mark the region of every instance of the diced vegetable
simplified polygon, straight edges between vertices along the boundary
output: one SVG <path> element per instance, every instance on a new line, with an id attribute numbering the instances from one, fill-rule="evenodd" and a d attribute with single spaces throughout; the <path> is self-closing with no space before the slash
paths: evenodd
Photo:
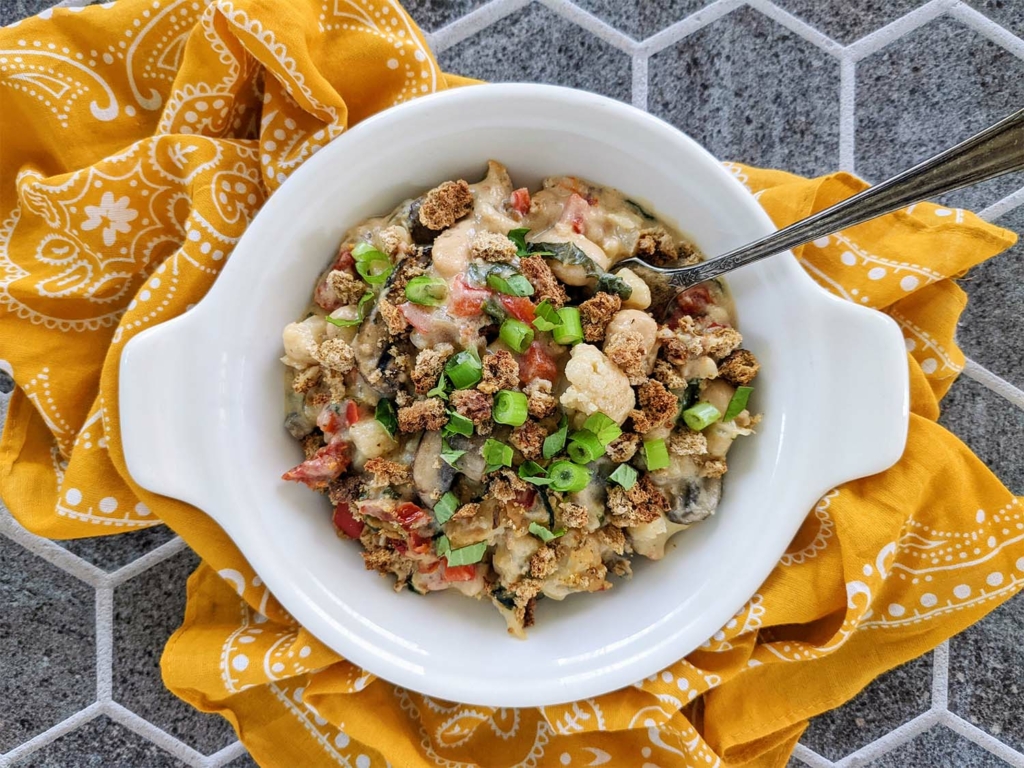
<path id="1" fill-rule="evenodd" d="M 353 319 L 344 319 L 334 318 L 327 314 L 324 319 L 331 324 L 340 327 L 351 327 L 361 325 L 365 316 L 365 308 L 368 303 L 372 301 L 374 294 L 368 290 L 360 299 L 357 306 L 357 316 Z"/>
<path id="2" fill-rule="evenodd" d="M 579 309 L 575 307 L 563 307 L 556 312 L 559 319 L 559 325 L 552 330 L 552 335 L 557 344 L 570 345 L 583 341 L 583 333 Z"/>
<path id="3" fill-rule="evenodd" d="M 525 481 L 534 485 L 542 486 L 543 485 L 549 485 L 552 481 L 547 475 L 547 471 L 534 461 L 527 461 L 520 465 L 518 472 L 518 476 Z"/>
<path id="4" fill-rule="evenodd" d="M 563 413 L 560 421 L 558 430 L 545 438 L 542 448 L 542 454 L 544 458 L 552 458 L 563 450 L 567 439 L 568 421 L 566 414 Z"/>
<path id="5" fill-rule="evenodd" d="M 449 412 L 449 421 L 443 430 L 447 433 L 453 433 L 465 436 L 472 436 L 474 427 L 472 420 L 456 412 Z"/>
<path id="6" fill-rule="evenodd" d="M 528 528 L 529 532 L 541 539 L 544 543 L 548 543 L 565 534 L 565 529 L 560 529 L 557 531 L 552 531 L 535 522 L 531 522 Z"/>
<path id="7" fill-rule="evenodd" d="M 475 544 L 468 546 L 450 550 L 446 556 L 447 563 L 446 568 L 457 566 L 461 566 L 470 565 L 481 561 L 486 552 L 487 546 L 486 542 L 480 542 Z"/>
<path id="8" fill-rule="evenodd" d="M 417 505 L 410 502 L 406 502 L 399 505 L 394 512 L 395 517 L 403 528 L 408 531 L 420 525 L 427 520 L 428 515 L 426 511 Z"/>
<path id="9" fill-rule="evenodd" d="M 616 483 L 626 490 L 630 490 L 636 482 L 638 477 L 638 473 L 631 465 L 625 464 L 620 464 L 616 469 L 609 477 L 609 480 Z"/>
<path id="10" fill-rule="evenodd" d="M 405 296 L 413 303 L 429 306 L 440 306 L 448 295 L 448 285 L 442 278 L 436 278 L 425 275 L 420 275 L 409 280 L 405 288 Z"/>
<path id="11" fill-rule="evenodd" d="M 644 442 L 644 449 L 647 466 L 648 471 L 655 471 L 670 466 L 670 460 L 668 450 L 664 439 L 657 439 Z"/>
<path id="12" fill-rule="evenodd" d="M 488 287 L 503 294 L 519 297 L 530 296 L 534 294 L 534 288 L 527 278 L 518 272 L 508 274 L 504 276 L 495 272 L 491 272 L 487 277 L 487 283 Z"/>
<path id="13" fill-rule="evenodd" d="M 559 326 L 560 322 L 556 309 L 545 299 L 535 308 L 535 318 L 533 322 L 534 327 L 540 331 L 551 331 Z"/>
<path id="14" fill-rule="evenodd" d="M 525 394 L 510 390 L 501 390 L 496 394 L 492 415 L 493 420 L 498 423 L 517 427 L 525 423 L 528 417 L 528 400 Z"/>
<path id="15" fill-rule="evenodd" d="M 532 342 L 534 337 L 534 331 L 525 322 L 511 318 L 507 318 L 502 324 L 499 333 L 500 338 L 513 350 L 518 353 L 524 353 Z"/>
<path id="16" fill-rule="evenodd" d="M 435 552 L 439 557 L 443 557 L 451 551 L 450 541 L 446 535 L 443 534 L 434 540 L 435 544 Z"/>
<path id="17" fill-rule="evenodd" d="M 357 423 L 359 420 L 359 408 L 355 401 L 349 400 L 346 405 L 346 420 L 349 425 Z"/>
<path id="18" fill-rule="evenodd" d="M 437 385 L 426 393 L 426 397 L 437 397 L 443 400 L 448 400 L 448 380 L 443 372 L 439 377 Z"/>
<path id="19" fill-rule="evenodd" d="M 535 316 L 535 307 L 533 303 L 529 298 L 517 296 L 511 296 L 498 293 L 497 298 L 501 305 L 506 311 L 510 315 L 516 319 L 525 323 L 531 323 Z"/>
<path id="20" fill-rule="evenodd" d="M 471 581 L 476 578 L 477 570 L 475 565 L 453 566 L 449 565 L 444 568 L 443 577 L 444 581 L 449 582 L 460 582 Z"/>
<path id="21" fill-rule="evenodd" d="M 734 393 L 727 407 L 722 421 L 731 421 L 737 417 L 742 411 L 746 409 L 749 397 L 754 388 L 747 386 L 739 386 Z"/>
<path id="22" fill-rule="evenodd" d="M 606 446 L 622 435 L 622 430 L 615 421 L 603 413 L 597 412 L 588 417 L 584 424 L 583 428 L 596 436 L 600 442 L 602 446 Z"/>
<path id="23" fill-rule="evenodd" d="M 364 527 L 364 523 L 354 518 L 350 506 L 347 502 L 341 502 L 335 506 L 333 517 L 333 521 L 335 528 L 350 538 L 359 539 Z"/>
<path id="24" fill-rule="evenodd" d="M 454 468 L 458 470 L 457 461 L 467 452 L 464 450 L 453 450 L 448 443 L 446 438 L 442 438 L 442 444 L 441 459 Z"/>
<path id="25" fill-rule="evenodd" d="M 695 431 L 700 431 L 722 418 L 722 414 L 712 403 L 701 401 L 682 412 L 684 421 L 689 428 Z"/>
<path id="26" fill-rule="evenodd" d="M 524 216 L 529 213 L 531 205 L 531 199 L 530 194 L 527 188 L 523 187 L 515 190 L 512 192 L 510 200 L 511 207 L 518 213 Z M 524 229 L 524 236 L 526 231 L 529 231 Z"/>
<path id="27" fill-rule="evenodd" d="M 398 429 L 397 411 L 393 402 L 385 398 L 381 398 L 378 402 L 375 409 L 375 418 L 384 428 L 390 436 L 394 437 Z"/>
<path id="28" fill-rule="evenodd" d="M 482 363 L 473 350 L 463 350 L 451 357 L 445 365 L 445 373 L 456 389 L 465 389 L 475 386 L 482 378 Z"/>
<path id="29" fill-rule="evenodd" d="M 513 451 L 511 447 L 489 437 L 485 442 L 482 451 L 486 463 L 485 472 L 490 472 L 503 467 L 508 467 L 512 465 Z"/>
<path id="30" fill-rule="evenodd" d="M 569 438 L 568 453 L 571 459 L 578 464 L 584 465 L 596 460 L 604 455 L 604 447 L 596 436 L 588 430 L 582 430 L 575 433 Z"/>
<path id="31" fill-rule="evenodd" d="M 445 493 L 435 505 L 433 511 L 434 516 L 438 524 L 443 524 L 450 520 L 459 506 L 459 501 L 455 494 L 449 491 Z"/>
<path id="32" fill-rule="evenodd" d="M 590 472 L 584 467 L 565 461 L 560 461 L 555 463 L 549 468 L 548 475 L 551 480 L 551 486 L 553 490 L 561 492 L 578 492 L 587 486 L 590 480 Z"/>
<path id="33" fill-rule="evenodd" d="M 554 383 L 558 375 L 558 368 L 555 360 L 546 350 L 543 344 L 536 339 L 519 361 L 520 379 L 524 384 L 537 379 L 544 379 Z"/>
<path id="34" fill-rule="evenodd" d="M 447 307 L 450 314 L 459 317 L 472 317 L 482 314 L 485 301 L 492 296 L 492 292 L 486 289 L 472 287 L 466 281 L 463 275 L 459 274 L 454 281 L 452 288 L 452 294 Z"/>

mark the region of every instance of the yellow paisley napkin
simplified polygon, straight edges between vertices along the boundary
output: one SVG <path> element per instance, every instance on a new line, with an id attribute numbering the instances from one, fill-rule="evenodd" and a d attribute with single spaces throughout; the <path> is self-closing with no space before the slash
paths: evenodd
<path id="1" fill-rule="evenodd" d="M 732 620 L 689 657 L 624 690 L 567 705 L 519 710 L 464 706 L 403 691 L 344 661 L 293 622 L 226 537 L 202 512 L 141 490 L 128 477 L 118 436 L 117 357 L 129 337 L 199 302 L 262 201 L 307 157 L 366 115 L 419 95 L 466 82 L 440 72 L 418 29 L 393 0 L 122 0 L 111 7 L 53 11 L 0 32 L 0 364 L 17 382 L 0 448 L 0 493 L 20 522 L 39 534 L 63 539 L 126 531 L 165 522 L 205 559 L 189 582 L 186 621 L 167 645 L 162 666 L 167 687 L 196 707 L 227 716 L 259 763 L 268 766 L 594 766 L 783 765 L 809 717 L 846 701 L 877 674 L 925 652 L 979 618 L 1020 589 L 1024 578 L 1024 508 L 964 445 L 936 424 L 938 403 L 964 365 L 953 334 L 966 297 L 950 279 L 1010 246 L 1014 236 L 963 211 L 922 204 L 797 250 L 803 267 L 828 290 L 891 314 L 905 331 L 914 410 L 905 457 L 890 471 L 834 489 L 820 501 L 769 579 Z M 845 173 L 816 179 L 729 165 L 781 226 L 864 188 Z"/>

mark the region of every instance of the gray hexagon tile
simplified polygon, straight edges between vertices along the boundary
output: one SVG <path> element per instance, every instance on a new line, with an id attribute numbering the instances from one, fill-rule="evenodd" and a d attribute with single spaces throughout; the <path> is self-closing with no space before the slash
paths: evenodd
<path id="1" fill-rule="evenodd" d="M 1020 0 L 969 0 L 969 4 L 994 21 L 1013 32 L 1020 37 L 1024 37 L 1024 12 L 1021 8 Z"/>
<path id="2" fill-rule="evenodd" d="M 886 673 L 875 680 L 855 697 L 840 708 L 823 714 L 813 719 L 801 739 L 802 743 L 828 759 L 837 760 L 857 750 L 929 709 L 932 678 L 932 662 L 930 654 L 909 662 Z"/>
<path id="3" fill-rule="evenodd" d="M 637 40 L 645 39 L 708 5 L 713 0 L 575 0 L 575 4 L 583 8 L 617 29 Z"/>
<path id="4" fill-rule="evenodd" d="M 993 372 L 1024 390 L 1024 332 L 1024 240 L 1019 240 L 1013 248 L 974 268 L 960 283 L 970 296 L 958 330 L 958 340 L 964 352 Z M 1018 233 L 1024 233 L 1024 205 L 999 218 L 994 223 Z"/>
<path id="5" fill-rule="evenodd" d="M 1011 768 L 1008 764 L 975 744 L 944 727 L 935 727 L 868 764 L 872 768 L 908 768 L 912 766 L 923 768 Z"/>
<path id="6" fill-rule="evenodd" d="M 753 9 L 740 8 L 650 58 L 648 109 L 679 127 L 720 158 L 785 169 L 793 172 L 815 175 L 837 168 L 839 141 L 839 61 Z"/>
<path id="7" fill-rule="evenodd" d="M 878 182 L 966 138 L 1020 108 L 1024 100 L 1024 61 L 954 19 L 942 16 L 913 31 L 856 64 L 856 121 L 855 154 L 857 172 L 872 181 Z M 952 205 L 981 209 L 1024 185 L 1024 174 L 1016 173 L 950 194 L 946 199 Z"/>
<path id="8" fill-rule="evenodd" d="M 13 379 L 4 371 L 0 370 L 0 394 L 5 394 L 10 392 L 13 390 L 14 384 Z"/>
<path id="9" fill-rule="evenodd" d="M 927 2 L 927 0 L 846 0 L 840 3 L 817 0 L 774 0 L 776 4 L 814 28 L 843 44 L 848 44 L 890 23 Z"/>
<path id="10" fill-rule="evenodd" d="M 114 598 L 113 699 L 201 753 L 210 754 L 234 742 L 236 737 L 229 723 L 219 716 L 199 712 L 170 693 L 163 685 L 159 665 L 164 646 L 169 636 L 181 623 L 185 608 L 186 581 L 199 562 L 197 556 L 189 550 L 184 550 L 118 587 Z"/>
<path id="11" fill-rule="evenodd" d="M 976 625 L 970 627 L 950 641 L 950 686 L 949 709 L 1015 749 L 1024 752 L 1024 648 L 1020 640 L 1024 637 L 1024 595 L 1018 594 Z"/>
<path id="12" fill-rule="evenodd" d="M 109 718 L 101 715 L 13 764 L 12 768 L 185 768 L 186 764 L 179 761 L 152 743 Z"/>
<path id="13" fill-rule="evenodd" d="M 487 0 L 406 0 L 401 4 L 421 28 L 429 32 L 434 31 L 469 13 L 487 2 Z"/>
<path id="14" fill-rule="evenodd" d="M 631 92 L 631 62 L 630 57 L 539 4 L 534 3 L 500 20 L 473 36 L 442 52 L 437 58 L 446 71 L 491 81 L 525 81 L 558 84 L 590 90 L 628 102 Z"/>
<path id="15" fill-rule="evenodd" d="M 7 751 L 65 719 L 94 701 L 96 693 L 95 620 L 95 594 L 90 587 L 32 554 L 7 538 L 0 536 L 0 658 L 3 671 L 0 675 L 0 754 Z"/>
<path id="16" fill-rule="evenodd" d="M 948 428 L 969 446 L 1013 493 L 1024 496 L 1024 412 L 973 380 L 961 375 L 941 403 L 942 411 L 939 423 Z"/>
<path id="17" fill-rule="evenodd" d="M 56 542 L 64 548 L 96 566 L 107 571 L 115 571 L 174 538 L 175 534 L 163 524 L 149 528 L 108 536 L 58 541 Z"/>

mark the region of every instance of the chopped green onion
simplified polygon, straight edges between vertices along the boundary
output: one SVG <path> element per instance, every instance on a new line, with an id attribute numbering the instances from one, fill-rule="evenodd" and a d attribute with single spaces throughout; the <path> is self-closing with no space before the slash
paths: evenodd
<path id="1" fill-rule="evenodd" d="M 527 461 L 520 465 L 518 472 L 518 476 L 523 480 L 534 485 L 549 485 L 552 481 L 547 475 L 547 471 L 534 461 Z"/>
<path id="2" fill-rule="evenodd" d="M 489 437 L 483 445 L 482 453 L 486 463 L 485 472 L 491 472 L 502 467 L 508 467 L 512 465 L 513 451 L 511 447 Z"/>
<path id="3" fill-rule="evenodd" d="M 548 475 L 551 480 L 551 486 L 553 490 L 561 492 L 578 492 L 587 486 L 590 480 L 590 472 L 584 467 L 565 461 L 560 461 L 555 463 L 549 468 Z"/>
<path id="4" fill-rule="evenodd" d="M 496 394 L 492 415 L 493 420 L 497 423 L 517 427 L 525 423 L 528 417 L 528 397 L 523 393 L 510 390 L 501 390 Z"/>
<path id="5" fill-rule="evenodd" d="M 747 386 L 739 386 L 734 393 L 728 405 L 725 413 L 723 417 L 723 421 L 731 421 L 737 417 L 742 411 L 746 409 L 748 400 L 754 388 Z"/>
<path id="6" fill-rule="evenodd" d="M 339 327 L 348 327 L 357 326 L 361 324 L 364 318 L 364 314 L 365 304 L 373 299 L 374 294 L 368 290 L 360 299 L 357 306 L 357 316 L 353 319 L 346 319 L 334 318 L 328 315 L 324 318 L 327 322 Z"/>
<path id="7" fill-rule="evenodd" d="M 420 275 L 409 280 L 405 288 L 405 295 L 412 303 L 429 306 L 440 306 L 448 295 L 448 284 L 441 278 L 436 278 L 425 275 Z"/>
<path id="8" fill-rule="evenodd" d="M 463 350 L 449 359 L 445 366 L 445 373 L 455 388 L 460 390 L 472 387 L 482 379 L 482 364 L 478 357 L 473 351 Z"/>
<path id="9" fill-rule="evenodd" d="M 637 471 L 631 466 L 627 464 L 620 464 L 613 473 L 609 476 L 609 480 L 616 483 L 626 490 L 630 490 L 636 482 L 638 477 Z"/>
<path id="10" fill-rule="evenodd" d="M 522 257 L 529 255 L 528 247 L 525 240 L 525 236 L 530 231 L 529 228 L 519 228 L 508 231 L 507 237 L 516 245 L 518 251 L 517 256 Z"/>
<path id="11" fill-rule="evenodd" d="M 390 400 L 382 398 L 378 402 L 375 409 L 375 419 L 382 425 L 389 435 L 393 437 L 397 431 L 398 427 L 397 413 L 394 403 Z"/>
<path id="12" fill-rule="evenodd" d="M 622 435 L 622 430 L 614 420 L 602 413 L 598 412 L 588 417 L 584 424 L 583 429 L 593 433 L 598 439 L 603 446 L 606 446 Z"/>
<path id="13" fill-rule="evenodd" d="M 434 516 L 438 524 L 443 524 L 450 520 L 459 506 L 459 501 L 457 496 L 450 491 L 445 493 L 435 505 L 433 511 Z"/>
<path id="14" fill-rule="evenodd" d="M 715 406 L 708 402 L 702 401 L 685 410 L 682 415 L 685 423 L 691 429 L 695 431 L 700 431 L 704 429 L 721 418 L 722 414 Z"/>
<path id="15" fill-rule="evenodd" d="M 535 318 L 533 322 L 534 327 L 540 331 L 551 331 L 559 326 L 560 322 L 556 309 L 545 299 L 538 304 L 535 310 Z"/>
<path id="16" fill-rule="evenodd" d="M 497 297 L 493 293 L 484 301 L 483 308 L 484 312 L 497 322 L 502 322 L 508 317 L 508 313 Z"/>
<path id="17" fill-rule="evenodd" d="M 694 379 L 689 381 L 680 399 L 679 408 L 680 414 L 698 401 L 700 391 L 701 379 Z"/>
<path id="18" fill-rule="evenodd" d="M 558 430 L 554 433 L 545 438 L 542 448 L 542 453 L 543 457 L 549 459 L 553 457 L 563 450 L 567 438 L 568 424 L 567 416 L 563 413 Z"/>
<path id="19" fill-rule="evenodd" d="M 604 448 L 597 436 L 587 430 L 582 430 L 574 433 L 569 439 L 568 452 L 571 459 L 578 464 L 588 464 L 604 455 Z"/>
<path id="20" fill-rule="evenodd" d="M 454 468 L 457 469 L 456 462 L 467 452 L 464 450 L 455 450 L 451 448 L 447 441 L 446 437 L 442 437 L 442 444 L 441 459 Z"/>
<path id="21" fill-rule="evenodd" d="M 556 312 L 561 324 L 552 331 L 553 338 L 558 344 L 569 345 L 582 341 L 583 337 L 583 333 L 579 309 L 575 307 L 564 307 Z"/>
<path id="22" fill-rule="evenodd" d="M 381 253 L 379 250 L 368 241 L 361 241 L 354 246 L 351 252 L 353 259 L 357 261 L 364 260 L 371 255 Z"/>
<path id="23" fill-rule="evenodd" d="M 499 333 L 500 338 L 514 351 L 518 353 L 524 353 L 534 339 L 534 331 L 530 326 L 523 322 L 510 317 L 504 320 L 500 328 Z"/>
<path id="24" fill-rule="evenodd" d="M 548 543 L 565 534 L 565 529 L 560 529 L 557 531 L 551 531 L 536 522 L 531 522 L 528 528 L 529 532 L 541 539 L 544 543 Z"/>
<path id="25" fill-rule="evenodd" d="M 435 539 L 435 551 L 438 556 L 443 557 L 451 551 L 450 541 L 446 535 L 442 534 L 441 536 Z"/>
<path id="26" fill-rule="evenodd" d="M 459 434 L 468 437 L 473 435 L 474 425 L 472 420 L 456 412 L 449 412 L 449 421 L 443 430 L 447 433 Z"/>
<path id="27" fill-rule="evenodd" d="M 480 542 L 464 547 L 450 550 L 446 556 L 448 567 L 462 566 L 474 564 L 481 561 L 486 552 L 487 546 L 486 542 Z"/>
<path id="28" fill-rule="evenodd" d="M 448 400 L 447 389 L 448 382 L 444 374 L 442 373 L 439 378 L 437 385 L 426 393 L 426 397 L 437 397 L 443 400 Z"/>
<path id="29" fill-rule="evenodd" d="M 389 259 L 380 252 L 376 252 L 381 257 L 356 262 L 355 266 L 357 271 L 366 283 L 373 285 L 383 284 L 394 270 Z"/>
<path id="30" fill-rule="evenodd" d="M 655 471 L 670 466 L 670 460 L 668 450 L 664 439 L 657 439 L 644 442 L 644 449 L 648 471 Z"/>
<path id="31" fill-rule="evenodd" d="M 520 297 L 533 295 L 534 289 L 532 285 L 526 277 L 519 273 L 513 273 L 506 276 L 499 275 L 495 272 L 491 272 L 486 279 L 487 286 L 500 293 L 512 296 Z"/>

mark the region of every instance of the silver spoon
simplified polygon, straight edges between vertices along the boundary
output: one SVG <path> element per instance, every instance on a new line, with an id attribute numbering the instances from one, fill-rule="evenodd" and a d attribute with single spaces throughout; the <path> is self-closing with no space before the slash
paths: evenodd
<path id="1" fill-rule="evenodd" d="M 972 137 L 895 176 L 830 207 L 767 236 L 715 258 L 694 265 L 675 268 L 653 266 L 636 257 L 617 262 L 612 269 L 631 267 L 661 295 L 668 289 L 678 291 L 715 278 L 773 255 L 923 200 L 1024 168 L 1024 108 Z"/>

